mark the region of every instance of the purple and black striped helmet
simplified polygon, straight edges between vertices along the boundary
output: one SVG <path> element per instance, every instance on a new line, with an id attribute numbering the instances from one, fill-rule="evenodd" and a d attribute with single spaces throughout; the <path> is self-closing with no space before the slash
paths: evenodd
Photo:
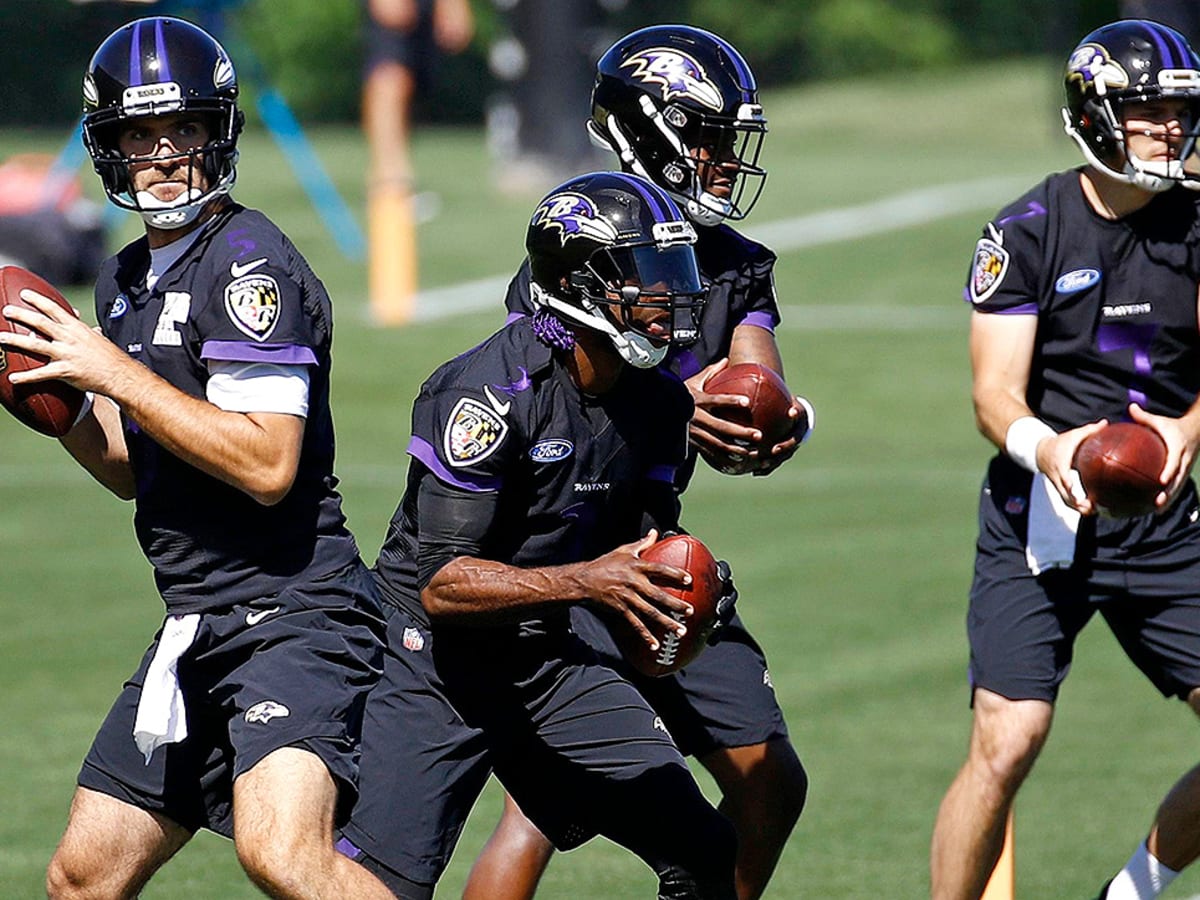
<path id="1" fill-rule="evenodd" d="M 1066 132 L 1076 141 L 1088 162 L 1115 178 L 1157 193 L 1180 183 L 1200 189 L 1200 179 L 1185 170 L 1183 163 L 1194 152 L 1197 128 L 1200 123 L 1200 59 L 1179 31 L 1150 20 L 1126 19 L 1102 27 L 1087 35 L 1071 53 L 1064 74 L 1066 105 L 1062 111 Z M 1128 149 L 1124 124 L 1125 108 L 1131 103 L 1183 99 L 1188 107 L 1181 123 L 1186 133 L 1179 160 L 1154 162 L 1141 160 Z"/>
<path id="2" fill-rule="evenodd" d="M 210 198 L 229 191 L 236 176 L 237 140 L 245 118 L 237 106 L 238 84 L 233 64 L 223 47 L 203 29 L 181 19 L 161 16 L 140 19 L 119 28 L 102 43 L 93 56 L 83 81 L 84 112 L 82 137 L 110 200 L 120 207 L 140 212 L 147 222 L 159 228 L 176 228 L 191 222 Z M 134 192 L 129 175 L 129 162 L 118 148 L 118 135 L 126 119 L 182 113 L 200 113 L 206 118 L 211 136 L 208 144 L 188 154 L 192 164 L 201 167 L 206 178 L 207 190 L 187 192 L 167 207 Z"/>
<path id="3" fill-rule="evenodd" d="M 767 122 L 758 99 L 756 80 L 745 60 L 731 44 L 715 34 L 687 25 L 659 25 L 640 29 L 618 40 L 598 61 L 588 131 L 594 143 L 619 155 L 623 169 L 645 177 L 673 195 L 690 219 L 705 226 L 743 218 L 755 204 L 767 175 L 758 162 Z"/>
<path id="4" fill-rule="evenodd" d="M 531 272 L 531 293 L 534 303 L 563 319 L 609 335 L 624 360 L 640 368 L 659 364 L 670 345 L 695 341 L 704 295 L 694 251 L 696 232 L 669 194 L 643 178 L 620 172 L 596 172 L 573 178 L 550 191 L 536 207 L 527 229 L 526 242 Z M 634 314 L 636 309 L 667 310 L 671 314 L 657 334 L 649 333 Z"/>

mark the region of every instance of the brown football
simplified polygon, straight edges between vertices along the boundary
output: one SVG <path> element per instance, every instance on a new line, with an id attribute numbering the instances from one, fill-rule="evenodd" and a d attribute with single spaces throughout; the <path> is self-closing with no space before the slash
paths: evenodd
<path id="1" fill-rule="evenodd" d="M 39 367 L 47 361 L 37 354 L 28 354 L 6 347 L 0 347 L 0 403 L 18 419 L 30 427 L 46 435 L 60 437 L 69 431 L 82 407 L 84 396 L 82 392 L 60 381 L 52 381 L 29 385 L 11 385 L 9 374 Z M 23 268 L 9 265 L 0 267 L 0 307 L 7 305 L 31 308 L 20 296 L 21 290 L 30 289 L 49 298 L 74 315 L 71 305 L 56 288 L 35 274 Z M 0 330 L 18 334 L 29 334 L 30 330 L 0 314 Z"/>
<path id="2" fill-rule="evenodd" d="M 655 634 L 660 643 L 655 651 L 623 620 L 616 621 L 613 629 L 615 638 L 627 662 L 644 675 L 658 677 L 677 671 L 695 659 L 703 649 L 716 623 L 717 606 L 723 588 L 714 557 L 701 541 L 690 535 L 673 535 L 657 542 L 641 554 L 642 558 L 663 563 L 688 571 L 692 577 L 692 583 L 686 590 L 666 585 L 666 592 L 690 603 L 694 609 L 692 615 L 674 614 L 675 618 L 685 624 L 688 632 L 681 637 L 672 632 Z"/>
<path id="3" fill-rule="evenodd" d="M 789 437 L 795 431 L 801 438 L 807 428 L 807 414 L 801 404 L 800 420 L 792 420 L 788 414 L 793 401 L 792 394 L 778 373 L 766 366 L 756 363 L 740 363 L 729 366 L 710 377 L 704 385 L 705 392 L 711 394 L 732 394 L 746 396 L 750 401 L 748 407 L 723 407 L 720 412 L 721 417 L 737 424 L 758 429 L 763 435 L 762 447 L 769 448 Z M 703 452 L 704 459 L 714 468 L 727 474 L 741 474 L 754 468 L 744 458 L 713 452 Z"/>
<path id="4" fill-rule="evenodd" d="M 1104 514 L 1119 518 L 1146 515 L 1155 511 L 1155 498 L 1164 489 L 1158 479 L 1168 453 L 1164 442 L 1152 429 L 1135 423 L 1123 422 L 1108 425 L 1085 439 L 1077 449 L 1073 465 L 1078 472 L 1085 492 Z"/>

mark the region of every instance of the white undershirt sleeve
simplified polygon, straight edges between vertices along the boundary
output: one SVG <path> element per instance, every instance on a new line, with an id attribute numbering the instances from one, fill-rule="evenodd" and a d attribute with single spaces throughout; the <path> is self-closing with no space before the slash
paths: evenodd
<path id="1" fill-rule="evenodd" d="M 208 360 L 210 376 L 206 389 L 206 399 L 222 410 L 242 413 L 259 412 L 290 414 L 306 419 L 308 410 L 309 374 L 307 365 L 286 365 L 257 362 L 240 362 L 217 360 Z"/>

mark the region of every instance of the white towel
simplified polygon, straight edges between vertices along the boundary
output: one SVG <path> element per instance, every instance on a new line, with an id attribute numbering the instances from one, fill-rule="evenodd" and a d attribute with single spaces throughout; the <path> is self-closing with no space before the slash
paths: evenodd
<path id="1" fill-rule="evenodd" d="M 1026 555 L 1029 568 L 1035 576 L 1049 569 L 1070 567 L 1074 561 L 1078 525 L 1081 515 L 1065 503 L 1057 490 L 1044 473 L 1039 472 L 1034 476 L 1030 493 Z"/>
<path id="2" fill-rule="evenodd" d="M 164 623 L 157 649 L 147 671 L 138 705 L 133 734 L 136 745 L 143 754 L 148 765 L 154 750 L 161 745 L 182 741 L 187 735 L 186 713 L 183 695 L 178 682 L 177 665 L 179 659 L 195 640 L 200 620 L 199 613 L 180 616 L 169 616 Z"/>

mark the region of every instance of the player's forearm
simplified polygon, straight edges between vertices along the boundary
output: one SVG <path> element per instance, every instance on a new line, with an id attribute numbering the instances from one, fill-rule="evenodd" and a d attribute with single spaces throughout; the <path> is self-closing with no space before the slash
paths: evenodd
<path id="1" fill-rule="evenodd" d="M 973 397 L 976 422 L 980 432 L 1000 449 L 1004 451 L 1009 428 L 1016 419 L 1035 415 L 1024 400 L 1014 395 L 1011 391 L 1001 388 L 990 388 L 977 386 L 973 392 Z"/>
<path id="2" fill-rule="evenodd" d="M 246 493 L 265 506 L 277 503 L 286 495 L 294 479 L 298 463 L 300 438 L 303 432 L 303 420 L 289 416 L 229 412 L 185 393 L 137 362 L 130 360 L 110 381 L 111 397 L 140 429 L 166 450 L 200 470 Z M 263 419 L 296 420 L 286 439 L 280 440 L 279 432 L 263 427 Z"/>
<path id="3" fill-rule="evenodd" d="M 742 324 L 734 329 L 728 358 L 730 366 L 742 363 L 757 363 L 764 365 L 783 376 L 783 363 L 774 334 L 770 330 L 754 325 Z"/>
<path id="4" fill-rule="evenodd" d="M 103 486 L 122 499 L 132 499 L 135 494 L 135 483 L 117 407 L 106 398 L 98 397 L 91 408 L 61 440 L 63 447 Z"/>
<path id="5" fill-rule="evenodd" d="M 582 577 L 583 564 L 528 568 L 523 568 L 463 555 L 449 562 L 436 573 L 421 593 L 422 604 L 431 619 L 442 623 L 488 625 L 521 620 L 540 609 L 585 600 L 588 596 Z"/>

